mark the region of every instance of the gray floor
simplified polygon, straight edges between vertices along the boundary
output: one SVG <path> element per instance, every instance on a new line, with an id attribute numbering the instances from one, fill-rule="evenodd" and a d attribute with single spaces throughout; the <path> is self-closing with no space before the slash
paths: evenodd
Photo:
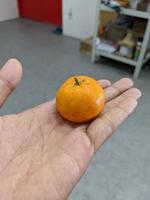
<path id="1" fill-rule="evenodd" d="M 52 98 L 55 94 L 57 88 L 62 81 L 70 75 L 75 74 L 86 74 L 94 77 L 98 79 L 102 78 L 106 78 L 114 81 L 123 77 L 132 77 L 133 68 L 116 62 L 108 61 L 103 59 L 101 63 L 91 64 L 89 56 L 79 53 L 79 42 L 73 39 L 54 35 L 50 32 L 55 28 L 48 25 L 25 20 L 14 20 L 0 23 L 0 62 L 1 66 L 9 57 L 17 57 L 23 63 L 24 69 L 24 76 L 22 82 L 15 92 L 7 102 L 4 108 L 0 111 L 2 115 L 10 113 L 18 112 L 30 107 L 46 101 Z M 72 194 L 70 200 L 150 200 L 150 111 L 150 67 L 145 67 L 142 72 L 140 79 L 135 81 L 135 85 L 139 87 L 143 93 L 143 97 L 136 112 L 119 130 L 101 149 L 97 154 L 90 167 L 85 175 Z"/>

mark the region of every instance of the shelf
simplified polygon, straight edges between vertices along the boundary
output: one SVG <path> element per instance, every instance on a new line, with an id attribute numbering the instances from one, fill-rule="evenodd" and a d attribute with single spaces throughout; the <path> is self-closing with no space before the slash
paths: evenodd
<path id="1" fill-rule="evenodd" d="M 123 57 L 117 54 L 105 52 L 101 50 L 96 49 L 96 44 L 97 34 L 99 26 L 99 12 L 102 11 L 117 12 L 113 9 L 108 7 L 102 3 L 102 0 L 97 0 L 96 12 L 95 27 L 94 31 L 92 47 L 92 53 L 91 58 L 92 62 L 94 62 L 98 59 L 95 59 L 99 56 L 102 56 L 107 58 L 121 62 L 132 66 L 135 67 L 134 74 L 134 78 L 138 78 L 139 75 L 141 71 L 142 67 L 150 58 L 150 52 L 146 56 L 146 52 L 148 48 L 148 44 L 150 41 L 150 12 L 139 11 L 137 10 L 125 8 L 121 8 L 120 14 L 128 16 L 135 17 L 148 20 L 147 21 L 147 25 L 143 39 L 143 41 L 140 53 L 139 58 L 137 61 Z"/>
<path id="2" fill-rule="evenodd" d="M 114 54 L 106 52 L 100 50 L 96 50 L 96 55 L 103 56 L 114 60 L 119 61 L 123 63 L 125 63 L 129 65 L 136 66 L 137 64 L 137 62 L 133 60 L 127 58 Z"/>
<path id="3" fill-rule="evenodd" d="M 150 58 L 150 53 L 148 53 L 148 54 L 144 60 L 143 63 L 144 65 Z"/>
<path id="4" fill-rule="evenodd" d="M 146 19 L 150 19 L 150 13 L 148 12 L 140 11 L 131 9 L 121 8 L 121 13 L 120 11 L 121 14 L 135 17 Z M 100 10 L 108 11 L 115 12 L 114 10 L 108 7 L 103 4 L 100 4 Z"/>

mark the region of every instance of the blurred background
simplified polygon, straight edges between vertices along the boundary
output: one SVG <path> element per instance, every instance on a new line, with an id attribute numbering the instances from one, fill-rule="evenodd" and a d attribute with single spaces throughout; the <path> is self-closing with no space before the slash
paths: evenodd
<path id="1" fill-rule="evenodd" d="M 97 154 L 83 178 L 71 195 L 69 200 L 96 200 L 100 199 L 111 200 L 148 200 L 150 197 L 150 136 L 149 132 L 150 124 L 150 46 L 150 2 L 147 0 L 134 0 L 130 1 L 126 0 L 107 1 L 91 0 L 8 0 L 0 0 L 0 63 L 1 67 L 10 58 L 14 57 L 20 60 L 23 66 L 24 72 L 23 79 L 20 85 L 0 111 L 1 115 L 19 112 L 49 100 L 55 96 L 56 91 L 59 86 L 68 76 L 76 74 L 83 74 L 91 76 L 97 79 L 108 79 L 113 82 L 124 77 L 128 77 L 135 80 L 135 86 L 142 90 L 143 96 L 135 113 L 100 150 Z"/>

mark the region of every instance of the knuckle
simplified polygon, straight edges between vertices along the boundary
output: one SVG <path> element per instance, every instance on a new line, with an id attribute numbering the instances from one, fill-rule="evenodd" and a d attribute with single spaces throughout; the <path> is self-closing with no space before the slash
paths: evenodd
<path id="1" fill-rule="evenodd" d="M 103 121 L 108 128 L 109 128 L 111 133 L 113 133 L 116 129 L 115 125 L 114 124 L 110 118 L 110 117 L 105 115 L 103 118 Z"/>
<path id="2" fill-rule="evenodd" d="M 14 89 L 12 85 L 8 80 L 4 79 L 1 77 L 0 78 L 0 90 L 4 89 L 3 88 L 7 89 L 11 91 Z"/>

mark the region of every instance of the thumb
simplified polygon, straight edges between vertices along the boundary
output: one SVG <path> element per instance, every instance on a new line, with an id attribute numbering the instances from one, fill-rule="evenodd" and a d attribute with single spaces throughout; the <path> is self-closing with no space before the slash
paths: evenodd
<path id="1" fill-rule="evenodd" d="M 20 62 L 18 60 L 14 59 L 9 59 L 6 64 L 1 68 L 0 73 L 0 108 L 3 105 L 7 98 L 16 87 L 20 81 L 22 76 L 22 66 Z"/>

